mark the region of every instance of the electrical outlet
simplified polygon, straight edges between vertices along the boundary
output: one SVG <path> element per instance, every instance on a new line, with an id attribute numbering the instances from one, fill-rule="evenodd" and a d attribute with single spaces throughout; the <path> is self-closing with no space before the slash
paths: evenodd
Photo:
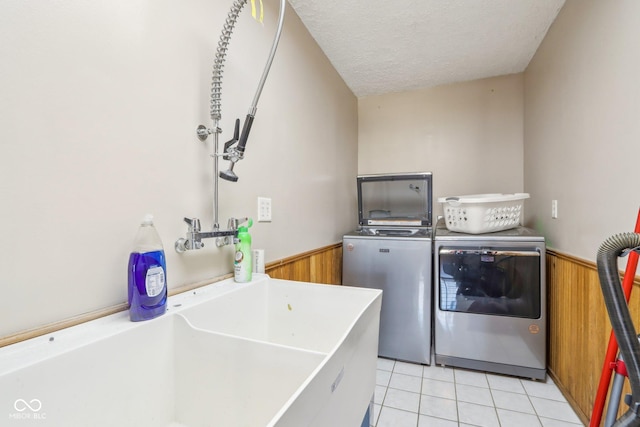
<path id="1" fill-rule="evenodd" d="M 558 217 L 558 201 L 556 200 L 552 200 L 551 216 L 553 219 L 557 219 Z"/>
<path id="2" fill-rule="evenodd" d="M 262 197 L 258 197 L 258 222 L 271 222 L 272 218 L 272 207 L 271 198 Z"/>

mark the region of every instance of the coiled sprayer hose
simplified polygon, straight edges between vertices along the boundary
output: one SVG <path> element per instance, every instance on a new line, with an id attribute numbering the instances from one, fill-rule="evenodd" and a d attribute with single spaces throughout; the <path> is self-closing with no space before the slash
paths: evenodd
<path id="1" fill-rule="evenodd" d="M 221 104 L 222 82 L 225 61 L 231 36 L 235 27 L 238 17 L 243 8 L 246 4 L 248 0 L 235 0 L 232 5 L 224 24 L 217 47 L 213 70 L 211 92 L 211 101 L 210 114 L 212 120 L 221 120 Z"/>
<path id="2" fill-rule="evenodd" d="M 621 284 L 617 263 L 617 257 L 626 255 L 631 251 L 640 251 L 640 233 L 622 233 L 610 237 L 603 242 L 598 251 L 597 258 L 597 264 L 599 279 L 605 303 L 615 337 L 618 343 L 622 357 L 626 366 L 632 394 L 630 408 L 615 422 L 614 427 L 640 426 L 640 346 Z"/>
<path id="3" fill-rule="evenodd" d="M 210 113 L 212 120 L 216 121 L 221 119 L 221 106 L 222 80 L 224 69 L 224 65 L 231 36 L 235 27 L 238 17 L 243 8 L 246 4 L 248 0 L 234 0 L 226 19 L 221 33 L 216 52 L 213 69 L 211 93 L 211 104 Z M 257 104 L 276 52 L 282 30 L 285 8 L 285 0 L 280 0 L 280 8 L 276 32 L 273 43 L 253 100 L 249 110 L 249 114 L 254 116 L 256 112 Z"/>

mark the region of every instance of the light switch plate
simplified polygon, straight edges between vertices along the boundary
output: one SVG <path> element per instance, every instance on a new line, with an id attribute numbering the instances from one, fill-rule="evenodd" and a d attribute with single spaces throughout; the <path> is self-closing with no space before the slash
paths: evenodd
<path id="1" fill-rule="evenodd" d="M 262 197 L 258 197 L 258 222 L 272 222 L 272 204 L 271 198 Z"/>

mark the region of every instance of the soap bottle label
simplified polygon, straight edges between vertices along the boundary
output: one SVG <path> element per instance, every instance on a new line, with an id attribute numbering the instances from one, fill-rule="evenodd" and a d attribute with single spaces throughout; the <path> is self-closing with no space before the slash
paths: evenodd
<path id="1" fill-rule="evenodd" d="M 251 281 L 251 271 L 250 264 L 251 260 L 246 258 L 246 254 L 241 250 L 237 250 L 235 254 L 234 270 L 235 282 L 247 282 Z"/>
<path id="2" fill-rule="evenodd" d="M 160 266 L 155 266 L 147 269 L 145 284 L 146 288 L 146 292 L 149 297 L 154 297 L 160 294 L 164 290 L 165 284 L 165 278 L 164 269 Z"/>

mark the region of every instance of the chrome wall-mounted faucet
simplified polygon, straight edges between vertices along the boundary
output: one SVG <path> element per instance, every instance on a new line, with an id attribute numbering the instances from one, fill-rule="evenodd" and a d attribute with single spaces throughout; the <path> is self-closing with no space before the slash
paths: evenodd
<path id="1" fill-rule="evenodd" d="M 236 163 L 244 158 L 244 154 L 247 141 L 257 109 L 257 104 L 263 88 L 276 52 L 283 26 L 286 0 L 280 0 L 280 7 L 276 32 L 268 58 L 251 105 L 240 134 L 240 119 L 236 120 L 233 138 L 224 144 L 224 149 L 221 154 L 218 149 L 219 135 L 223 132 L 220 127 L 221 113 L 221 98 L 223 70 L 230 38 L 239 15 L 248 0 L 234 0 L 231 9 L 228 14 L 218 44 L 213 70 L 211 93 L 211 108 L 210 113 L 213 124 L 211 129 L 204 125 L 199 125 L 196 131 L 199 141 L 206 141 L 209 135 L 213 135 L 213 147 L 211 156 L 213 160 L 213 220 L 212 231 L 202 233 L 199 218 L 183 218 L 189 227 L 186 238 L 180 238 L 175 243 L 175 250 L 180 253 L 190 250 L 203 248 L 204 244 L 201 239 L 215 237 L 217 246 L 221 247 L 233 243 L 233 238 L 237 237 L 238 224 L 247 220 L 229 219 L 227 230 L 220 230 L 218 219 L 218 177 L 235 183 L 239 179 L 233 170 Z M 219 156 L 230 162 L 228 170 L 219 172 Z"/>
<path id="2" fill-rule="evenodd" d="M 247 217 L 243 218 L 229 218 L 227 230 L 220 230 L 216 228 L 212 231 L 202 232 L 199 218 L 183 218 L 188 225 L 188 230 L 185 238 L 179 238 L 174 244 L 175 250 L 179 253 L 183 253 L 189 250 L 200 249 L 204 246 L 203 239 L 210 238 L 216 238 L 216 246 L 221 247 L 226 245 L 233 244 L 238 232 L 238 226 L 249 219 Z"/>

